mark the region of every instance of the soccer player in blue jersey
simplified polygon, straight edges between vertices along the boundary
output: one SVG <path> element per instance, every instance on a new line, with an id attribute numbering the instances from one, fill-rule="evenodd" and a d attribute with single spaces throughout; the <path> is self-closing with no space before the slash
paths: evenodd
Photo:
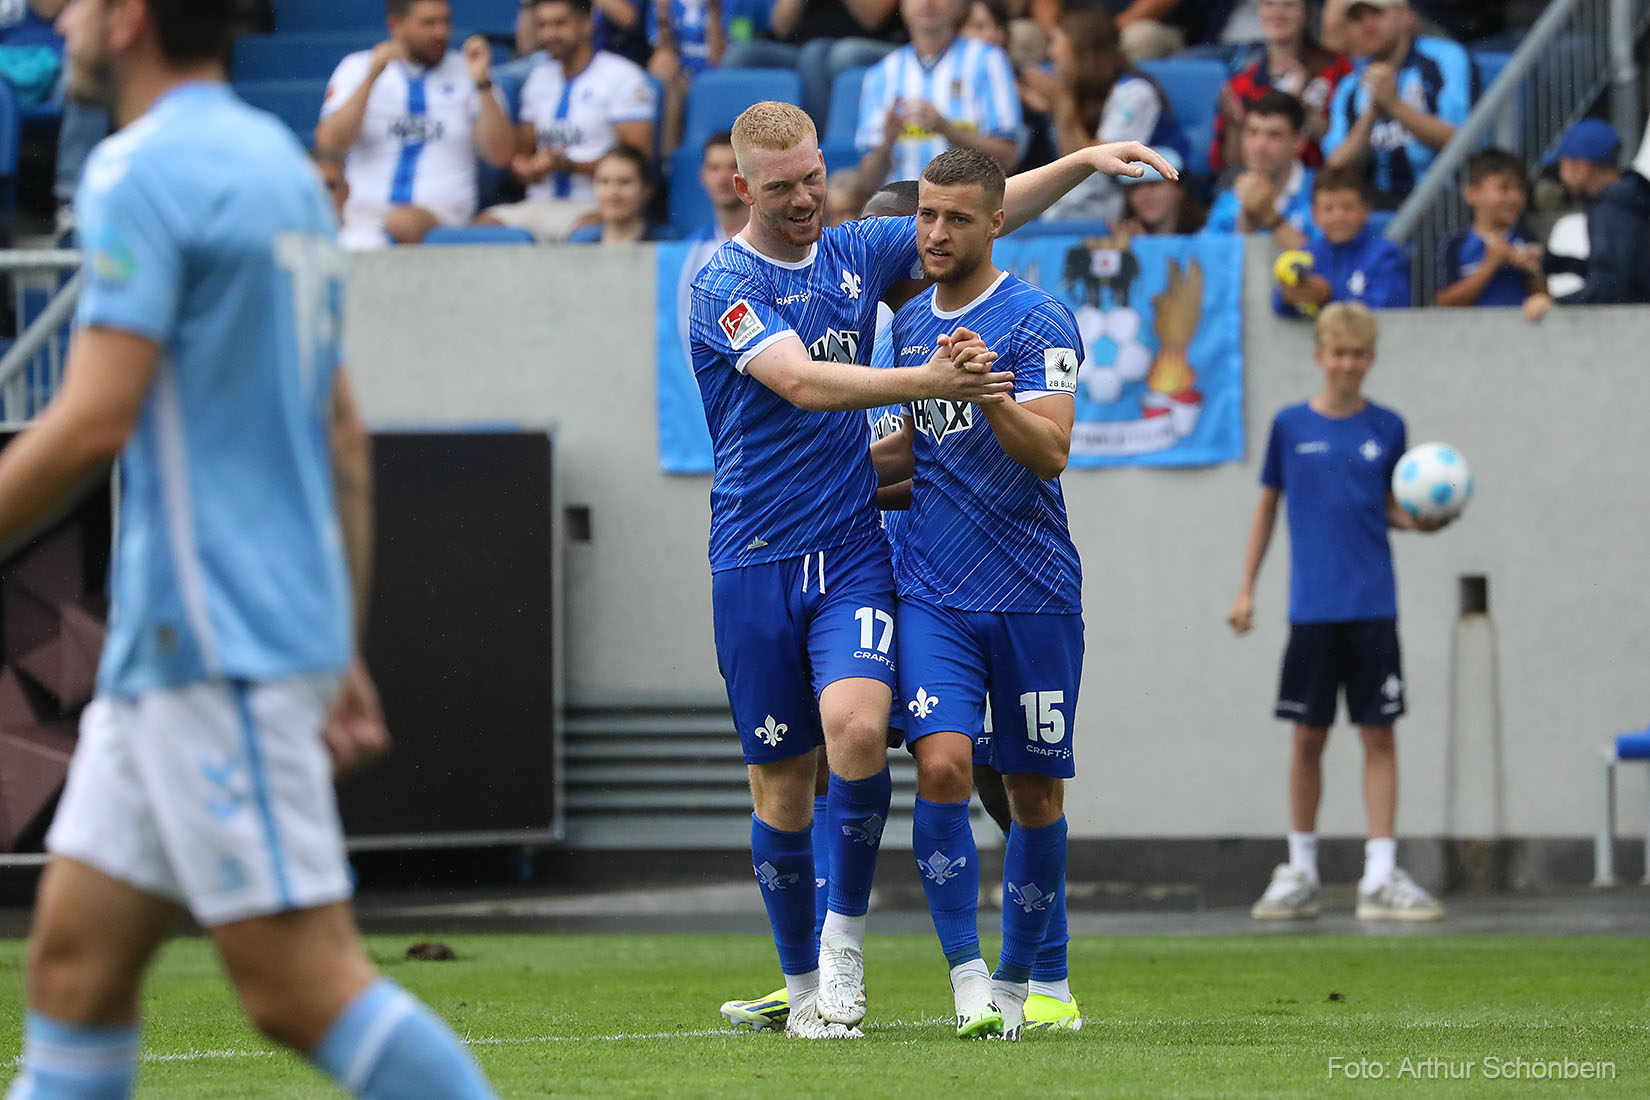
<path id="1" fill-rule="evenodd" d="M 899 365 L 921 360 L 958 331 L 976 333 L 1014 377 L 1014 392 L 969 403 L 934 399 L 913 402 L 903 430 L 872 449 L 884 483 L 913 477 L 912 507 L 897 560 L 899 681 L 919 777 L 913 841 L 930 908 L 951 972 L 958 1036 L 1019 1038 L 1032 972 L 1063 890 L 1067 843 L 1062 784 L 1075 774 L 1072 742 L 1083 649 L 1080 561 L 1067 527 L 1059 476 L 1068 459 L 1082 344 L 1072 311 L 1045 291 L 992 265 L 992 242 L 1003 230 L 1004 178 L 994 161 L 972 150 L 952 149 L 933 159 L 922 175 L 917 227 L 923 269 L 937 285 L 896 313 L 891 335 Z M 1004 778 L 1013 819 L 1004 866 L 1003 948 L 994 974 L 985 969 L 977 931 L 978 859 L 968 819 L 974 743 L 989 707 L 993 720 L 992 765 Z"/>
<path id="2" fill-rule="evenodd" d="M 121 490 L 109 633 L 76 755 L 50 832 L 29 952 L 22 1064 L 7 1100 L 127 1097 L 136 1074 L 140 985 L 148 962 L 186 909 L 207 931 L 249 1017 L 268 1036 L 302 1054 L 356 1097 L 483 1099 L 493 1093 L 461 1043 L 435 1016 L 375 971 L 356 932 L 331 772 L 384 745 L 380 713 L 351 632 L 365 588 L 371 520 L 366 442 L 340 363 L 341 267 L 329 205 L 300 147 L 279 120 L 246 107 L 227 88 L 222 65 L 241 17 L 238 0 L 72 0 L 61 18 L 75 95 L 105 97 L 122 128 L 92 154 L 76 204 L 86 251 L 84 285 L 64 382 L 48 409 L 0 455 L 0 549 L 14 547 L 119 455 Z"/>
<path id="3" fill-rule="evenodd" d="M 790 1033 L 815 1037 L 849 1037 L 864 1014 L 862 942 L 871 882 L 890 797 L 885 738 L 893 681 L 893 583 L 886 540 L 878 529 L 864 409 L 900 400 L 966 401 L 1008 392 L 1008 377 L 988 372 L 993 355 L 965 334 L 921 365 L 896 369 L 865 367 L 876 304 L 892 282 L 911 277 L 918 257 L 911 219 L 868 219 L 821 232 L 826 173 L 812 122 L 797 107 L 764 101 L 746 109 L 731 131 L 740 172 L 735 185 L 753 212 L 746 230 L 719 250 L 695 281 L 689 341 L 715 451 L 710 555 L 717 650 L 752 781 L 752 855 L 786 978 Z M 1007 202 L 1007 224 L 1020 225 L 1096 170 L 1138 176 L 1141 160 L 1173 175 L 1173 169 L 1138 142 L 1092 147 L 1014 179 Z M 826 825 L 831 846 L 829 911 L 815 952 L 812 922 L 814 755 L 825 744 L 832 774 Z"/>
<path id="4" fill-rule="evenodd" d="M 1253 629 L 1253 588 L 1274 529 L 1280 497 L 1286 500 L 1291 549 L 1290 635 L 1282 666 L 1275 716 L 1295 724 L 1289 776 L 1289 861 L 1278 866 L 1251 915 L 1266 920 L 1312 919 L 1319 914 L 1316 820 L 1321 792 L 1321 759 L 1343 690 L 1349 719 L 1358 726 L 1364 750 L 1364 779 L 1368 836 L 1356 910 L 1359 919 L 1417 921 L 1442 919 L 1444 907 L 1395 864 L 1397 781 L 1394 724 L 1405 709 L 1389 529 L 1435 531 L 1445 524 L 1411 518 L 1390 494 L 1391 475 L 1407 446 L 1405 425 L 1398 413 L 1365 399 L 1361 387 L 1375 359 L 1377 326 L 1373 312 L 1359 302 L 1339 302 L 1326 307 L 1317 318 L 1315 358 L 1325 377 L 1323 389 L 1309 401 L 1283 408 L 1274 419 L 1262 467 L 1262 490 L 1249 535 L 1241 589 L 1227 620 L 1240 637 Z"/>

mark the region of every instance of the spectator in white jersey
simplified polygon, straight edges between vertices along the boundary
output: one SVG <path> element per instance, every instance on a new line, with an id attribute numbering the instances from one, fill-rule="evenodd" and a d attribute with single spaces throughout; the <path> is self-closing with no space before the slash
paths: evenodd
<path id="1" fill-rule="evenodd" d="M 477 153 L 497 168 L 508 165 L 514 141 L 508 118 L 492 84 L 490 47 L 482 36 L 471 36 L 461 53 L 449 50 L 452 26 L 448 0 L 386 0 L 389 38 L 369 51 L 354 52 L 342 60 L 329 81 L 314 139 L 318 147 L 346 152 L 345 169 L 351 192 L 341 239 L 347 248 L 374 248 L 386 243 L 417 244 L 434 227 L 466 224 L 477 206 Z"/>
<path id="2" fill-rule="evenodd" d="M 527 230 L 539 241 L 560 241 L 596 214 L 594 175 L 600 157 L 620 145 L 627 146 L 651 160 L 657 107 L 655 93 L 644 71 L 636 63 L 593 47 L 590 0 L 539 0 L 534 9 L 543 56 L 523 84 L 516 154 L 510 164 L 513 175 L 527 188 L 525 202 L 489 208 L 476 220 L 481 224 L 499 224 Z"/>
<path id="3" fill-rule="evenodd" d="M 968 147 L 985 153 L 1010 172 L 1017 161 L 1022 115 L 1012 67 L 1002 48 L 977 39 L 960 37 L 959 32 L 969 12 L 966 0 L 902 0 L 901 13 L 912 40 L 869 69 L 862 90 L 856 144 L 862 155 L 859 175 L 868 184 L 917 177 L 934 156 L 952 147 Z"/>

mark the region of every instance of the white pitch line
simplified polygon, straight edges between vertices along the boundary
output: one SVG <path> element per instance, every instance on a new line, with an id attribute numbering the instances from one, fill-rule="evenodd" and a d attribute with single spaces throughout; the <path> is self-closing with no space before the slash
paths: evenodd
<path id="1" fill-rule="evenodd" d="M 725 1027 L 643 1033 L 619 1033 L 590 1036 L 551 1035 L 514 1037 L 465 1037 L 463 1041 L 470 1047 L 526 1046 L 565 1043 L 647 1041 L 752 1036 L 750 1029 Z M 264 1049 L 217 1049 L 162 1053 L 141 1053 L 140 1064 L 182 1063 L 269 1059 L 284 1053 L 280 1051 Z M 1545 1021 L 1531 1022 L 1420 1020 L 1389 1025 L 1403 1031 L 1440 1029 L 1461 1030 L 1500 1029 L 1510 1026 L 1516 1029 L 1544 1031 L 1570 1027 Z M 1206 1027 L 1208 1021 L 1187 1019 L 1109 1020 L 1103 1024 L 1113 1034 L 1125 1030 Z M 948 1016 L 908 1020 L 898 1019 L 865 1025 L 867 1032 L 899 1031 L 948 1026 L 952 1022 Z M 1650 1030 L 1650 1023 L 1620 1022 L 1608 1026 L 1614 1029 L 1636 1032 Z M 1342 1024 L 1363 1026 L 1363 1021 L 1317 1020 L 1315 1026 Z M 14 1057 L 3 1064 L 12 1069 L 21 1068 L 22 1057 Z M 901 1040 L 903 1046 L 915 1040 Z"/>

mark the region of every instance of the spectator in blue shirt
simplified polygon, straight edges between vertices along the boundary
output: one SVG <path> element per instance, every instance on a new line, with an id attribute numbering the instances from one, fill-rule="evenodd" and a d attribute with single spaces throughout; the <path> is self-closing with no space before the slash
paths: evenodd
<path id="1" fill-rule="evenodd" d="M 1413 35 L 1414 17 L 1405 0 L 1354 0 L 1345 13 L 1356 62 L 1352 73 L 1340 79 L 1330 107 L 1330 128 L 1323 141 L 1327 166 L 1358 168 L 1368 174 L 1382 208 L 1395 208 L 1406 197 L 1470 111 L 1472 68 L 1465 50 L 1453 41 Z"/>
<path id="2" fill-rule="evenodd" d="M 1311 225 L 1313 172 L 1302 164 L 1300 155 L 1308 140 L 1306 105 L 1290 94 L 1276 90 L 1266 93 L 1249 105 L 1242 121 L 1241 150 L 1244 169 L 1234 180 L 1231 187 L 1217 195 L 1204 232 L 1241 233 L 1270 232 L 1279 246 L 1285 250 L 1304 248 Z"/>
<path id="3" fill-rule="evenodd" d="M 618 145 L 597 160 L 594 173 L 593 185 L 600 222 L 575 230 L 568 238 L 569 243 L 617 244 L 648 241 L 675 240 L 677 236 L 669 227 L 650 222 L 645 214 L 654 190 L 650 162 L 645 155 L 626 145 Z"/>
<path id="4" fill-rule="evenodd" d="M 1542 250 L 1520 225 L 1528 200 L 1528 183 L 1522 160 L 1503 150 L 1487 148 L 1468 160 L 1465 200 L 1474 214 L 1471 227 L 1445 240 L 1438 253 L 1435 304 L 1441 307 L 1476 306 L 1519 306 L 1541 287 Z"/>
<path id="5" fill-rule="evenodd" d="M 1274 307 L 1281 316 L 1312 316 L 1328 302 L 1357 301 L 1371 308 L 1407 307 L 1411 302 L 1407 257 L 1393 244 L 1369 228 L 1370 205 L 1367 180 L 1353 170 L 1342 168 L 1321 171 L 1313 185 L 1313 218 L 1315 231 L 1302 258 L 1310 257 L 1310 267 L 1291 283 L 1281 283 L 1275 295 Z"/>
<path id="6" fill-rule="evenodd" d="M 1586 220 L 1590 251 L 1586 263 L 1585 281 L 1581 288 L 1556 300 L 1558 305 L 1650 304 L 1650 181 L 1636 170 L 1619 167 L 1621 141 L 1610 125 L 1598 119 L 1583 119 L 1564 133 L 1556 152 L 1560 177 L 1568 191 L 1587 202 Z M 1539 321 L 1556 301 L 1544 292 L 1525 301 L 1525 315 L 1532 321 Z"/>

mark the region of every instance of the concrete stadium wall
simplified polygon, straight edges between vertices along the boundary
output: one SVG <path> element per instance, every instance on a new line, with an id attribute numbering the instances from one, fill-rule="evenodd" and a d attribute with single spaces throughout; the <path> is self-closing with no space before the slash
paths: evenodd
<path id="1" fill-rule="evenodd" d="M 1438 537 L 1395 536 L 1411 715 L 1400 724 L 1402 836 L 1488 836 L 1498 801 L 1505 836 L 1581 836 L 1592 829 L 1597 750 L 1615 733 L 1650 722 L 1650 440 L 1650 311 L 1624 308 L 1557 311 L 1538 329 L 1506 311 L 1416 311 L 1384 314 L 1381 354 L 1367 392 L 1407 415 L 1412 443 L 1439 438 L 1463 448 L 1478 476 L 1477 498 L 1461 523 Z M 568 547 L 565 585 L 570 694 L 718 697 L 705 556 L 709 479 L 659 475 L 654 423 L 654 266 L 650 249 L 439 249 L 372 254 L 355 259 L 348 339 L 364 408 L 374 424 L 500 421 L 556 427 L 565 504 L 589 507 L 592 539 Z M 1269 717 L 1286 618 L 1287 538 L 1280 532 L 1262 577 L 1255 635 L 1236 641 L 1222 622 L 1236 587 L 1266 431 L 1275 408 L 1308 395 L 1319 382 L 1306 327 L 1276 320 L 1265 305 L 1270 255 L 1254 247 L 1248 264 L 1246 347 L 1248 456 L 1242 464 L 1190 471 L 1071 472 L 1064 480 L 1075 536 L 1084 556 L 1089 651 L 1079 723 L 1079 776 L 1067 798 L 1074 837 L 1275 836 L 1282 831 L 1288 728 Z M 1357 737 L 1342 729 L 1328 751 L 1323 833 L 1362 834 Z M 1489 578 L 1491 618 L 1458 623 L 1458 578 L 1473 573 Z M 1643 782 L 1628 772 L 1621 830 L 1643 829 Z M 1503 750 L 1499 783 L 1487 746 L 1497 726 Z"/>

